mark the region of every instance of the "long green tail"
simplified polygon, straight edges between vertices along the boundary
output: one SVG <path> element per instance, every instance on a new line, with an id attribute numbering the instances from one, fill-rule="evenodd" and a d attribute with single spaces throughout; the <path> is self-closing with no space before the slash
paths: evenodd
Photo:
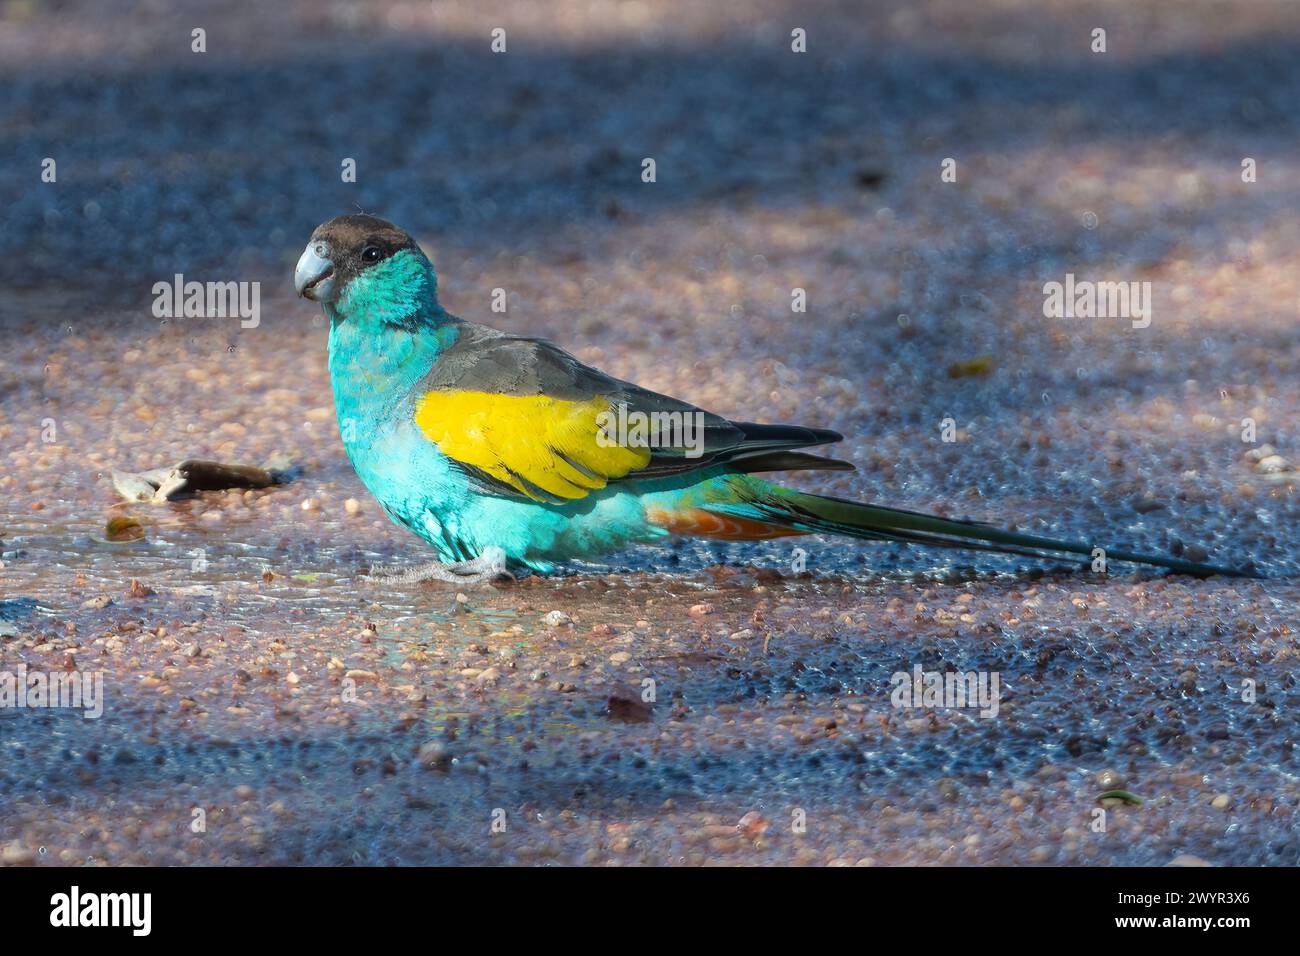
<path id="1" fill-rule="evenodd" d="M 834 533 L 865 539 L 901 541 L 946 547 L 1017 554 L 1048 559 L 1056 556 L 1042 552 L 1062 552 L 1091 556 L 1095 547 L 1103 548 L 1107 562 L 1114 560 L 1152 565 L 1199 577 L 1215 575 L 1243 577 L 1260 577 L 1253 569 L 1234 569 L 1111 548 L 1103 542 L 1084 544 L 1007 531 L 978 522 L 946 519 L 915 512 L 870 505 L 767 485 L 764 491 L 746 498 L 746 504 L 759 512 L 764 520 L 812 533 Z"/>

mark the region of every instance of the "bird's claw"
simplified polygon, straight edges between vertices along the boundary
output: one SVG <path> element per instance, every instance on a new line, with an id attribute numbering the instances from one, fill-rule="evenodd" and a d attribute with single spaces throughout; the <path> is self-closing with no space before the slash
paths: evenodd
<path id="1" fill-rule="evenodd" d="M 389 584 L 413 584 L 428 581 L 461 584 L 477 584 L 513 578 L 507 567 L 506 556 L 501 548 L 493 546 L 486 549 L 477 557 L 469 561 L 454 563 L 431 562 L 412 568 L 405 569 L 394 566 L 376 566 L 371 569 L 369 577 L 374 581 Z"/>

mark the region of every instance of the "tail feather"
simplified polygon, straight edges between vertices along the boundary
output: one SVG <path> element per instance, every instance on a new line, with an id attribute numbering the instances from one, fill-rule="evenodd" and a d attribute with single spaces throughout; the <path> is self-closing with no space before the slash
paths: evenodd
<path id="1" fill-rule="evenodd" d="M 1152 565 L 1195 576 L 1220 575 L 1246 577 L 1259 577 L 1253 570 L 1228 568 L 1156 555 L 1149 555 L 1108 547 L 1103 544 L 1085 544 L 1002 530 L 979 522 L 948 519 L 917 512 L 864 504 L 834 497 L 820 496 L 767 485 L 763 490 L 750 495 L 739 489 L 747 504 L 762 520 L 813 533 L 833 533 L 866 539 L 899 541 L 945 547 L 1016 554 L 1039 558 L 1053 558 L 1052 551 L 1091 556 L 1095 548 L 1101 547 L 1107 559 Z"/>

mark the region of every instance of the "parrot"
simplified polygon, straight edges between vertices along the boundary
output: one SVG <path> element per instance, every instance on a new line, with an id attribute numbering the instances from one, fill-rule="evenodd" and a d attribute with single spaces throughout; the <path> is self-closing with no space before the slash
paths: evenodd
<path id="1" fill-rule="evenodd" d="M 1052 558 L 1057 553 L 1096 556 L 1095 546 L 1026 534 L 971 520 L 957 520 L 786 488 L 758 476 L 767 472 L 853 471 L 853 464 L 810 451 L 843 439 L 826 428 L 734 421 L 598 371 L 546 340 L 503 332 L 453 316 L 439 303 L 437 275 L 430 259 L 408 232 L 381 218 L 359 212 L 330 219 L 315 229 L 295 268 L 295 291 L 321 306 L 328 321 L 328 367 L 342 442 L 357 475 L 390 518 L 431 546 L 436 559 L 407 570 L 372 569 L 372 575 L 402 582 L 482 583 L 526 573 L 548 573 L 565 564 L 681 535 L 735 542 L 815 534 Z M 1245 575 L 1247 571 L 1105 547 L 1106 560 L 1147 564 L 1194 576 Z"/>

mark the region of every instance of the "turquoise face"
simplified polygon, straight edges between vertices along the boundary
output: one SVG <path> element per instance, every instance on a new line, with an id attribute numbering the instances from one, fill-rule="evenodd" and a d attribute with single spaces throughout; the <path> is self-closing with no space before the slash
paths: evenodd
<path id="1" fill-rule="evenodd" d="M 437 301 L 436 275 L 431 264 L 418 250 L 404 249 L 360 273 L 345 288 L 337 303 L 327 306 L 331 319 L 341 319 L 376 331 L 385 326 L 412 327 L 426 326 L 444 314 Z"/>

